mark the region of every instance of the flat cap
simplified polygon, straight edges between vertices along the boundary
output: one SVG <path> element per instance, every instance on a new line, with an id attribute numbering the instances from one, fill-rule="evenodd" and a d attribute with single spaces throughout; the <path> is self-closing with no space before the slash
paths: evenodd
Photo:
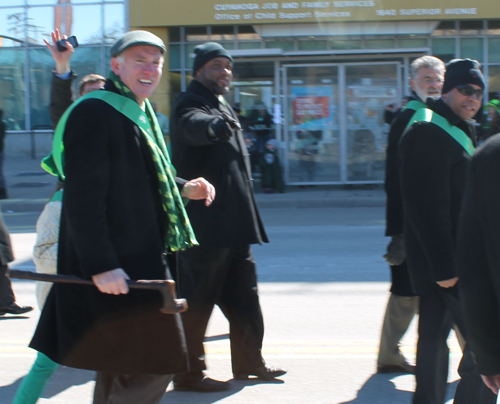
<path id="1" fill-rule="evenodd" d="M 162 54 L 166 52 L 166 48 L 163 42 L 160 38 L 153 34 L 147 31 L 139 30 L 131 31 L 124 34 L 113 46 L 110 51 L 111 57 L 116 57 L 125 50 L 130 47 L 137 46 L 155 46 L 161 50 Z"/>

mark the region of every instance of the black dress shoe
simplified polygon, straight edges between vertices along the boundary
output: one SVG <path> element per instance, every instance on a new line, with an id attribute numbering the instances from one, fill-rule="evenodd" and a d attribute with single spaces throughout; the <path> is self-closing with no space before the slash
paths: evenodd
<path id="1" fill-rule="evenodd" d="M 174 389 L 178 391 L 208 392 L 212 392 L 227 391 L 230 387 L 228 383 L 212 379 L 207 377 L 201 372 L 201 378 L 199 374 L 188 374 L 182 375 L 176 375 L 174 381 Z"/>
<path id="2" fill-rule="evenodd" d="M 260 367 L 249 373 L 237 373 L 233 375 L 235 380 L 246 380 L 250 376 L 255 376 L 259 379 L 268 380 L 272 380 L 287 373 L 287 371 L 283 369 L 276 367 L 271 367 L 267 366 Z"/>
<path id="3" fill-rule="evenodd" d="M 12 303 L 3 305 L 0 305 L 0 315 L 8 314 L 12 314 L 17 315 L 23 314 L 33 310 L 33 306 L 20 306 L 15 302 Z"/>
<path id="4" fill-rule="evenodd" d="M 415 370 L 416 366 L 412 365 L 405 361 L 402 364 L 398 365 L 391 365 L 387 364 L 383 365 L 378 365 L 377 368 L 377 373 L 396 373 L 415 374 Z"/>

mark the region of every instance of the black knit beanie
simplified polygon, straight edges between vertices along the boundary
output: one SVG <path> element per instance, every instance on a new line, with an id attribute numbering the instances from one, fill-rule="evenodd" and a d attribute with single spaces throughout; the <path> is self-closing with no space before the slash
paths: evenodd
<path id="1" fill-rule="evenodd" d="M 195 47 L 194 52 L 196 56 L 194 61 L 193 72 L 193 77 L 199 69 L 205 64 L 209 61 L 217 57 L 226 57 L 232 62 L 234 62 L 229 52 L 225 49 L 219 44 L 214 42 L 209 42 Z"/>
<path id="2" fill-rule="evenodd" d="M 478 86 L 484 90 L 485 86 L 484 77 L 480 69 L 481 65 L 476 60 L 466 59 L 453 59 L 446 65 L 446 69 L 442 91 L 443 94 L 447 93 L 459 85 L 468 84 L 473 84 Z"/>

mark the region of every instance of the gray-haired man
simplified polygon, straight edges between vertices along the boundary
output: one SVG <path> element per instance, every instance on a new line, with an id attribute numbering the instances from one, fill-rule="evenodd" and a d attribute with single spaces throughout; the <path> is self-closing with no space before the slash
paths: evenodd
<path id="1" fill-rule="evenodd" d="M 385 235 L 392 238 L 385 257 L 391 268 L 392 286 L 382 329 L 377 367 L 379 373 L 401 372 L 406 373 L 414 373 L 414 367 L 408 363 L 399 348 L 400 341 L 407 330 L 418 308 L 419 300 L 412 289 L 405 261 L 405 253 L 403 235 L 403 205 L 399 180 L 398 157 L 398 143 L 407 125 L 416 110 L 423 108 L 428 97 L 439 98 L 443 84 L 445 66 L 441 60 L 432 56 L 424 56 L 414 60 L 411 65 L 411 78 L 410 83 L 412 91 L 405 109 L 399 113 L 392 123 L 388 138 L 386 161 L 385 190 L 387 195 L 386 216 L 386 230 Z"/>

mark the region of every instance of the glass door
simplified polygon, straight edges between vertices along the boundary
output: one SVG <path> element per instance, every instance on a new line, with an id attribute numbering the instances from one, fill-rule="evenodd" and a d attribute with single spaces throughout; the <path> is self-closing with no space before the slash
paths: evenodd
<path id="1" fill-rule="evenodd" d="M 401 70 L 399 63 L 374 63 L 368 64 L 345 65 L 345 94 L 346 116 L 346 133 L 347 137 L 346 148 L 346 182 L 376 183 L 384 180 L 385 164 L 385 154 L 387 143 L 387 132 L 384 127 L 384 113 L 386 105 L 395 102 L 400 106 L 399 75 Z"/>
<path id="2" fill-rule="evenodd" d="M 286 182 L 291 185 L 304 184 L 316 184 L 337 182 L 341 181 L 340 158 L 340 128 L 338 103 L 339 97 L 339 66 L 329 64 L 327 65 L 303 65 L 285 66 L 284 75 L 285 107 L 285 135 L 286 141 L 285 170 Z"/>

